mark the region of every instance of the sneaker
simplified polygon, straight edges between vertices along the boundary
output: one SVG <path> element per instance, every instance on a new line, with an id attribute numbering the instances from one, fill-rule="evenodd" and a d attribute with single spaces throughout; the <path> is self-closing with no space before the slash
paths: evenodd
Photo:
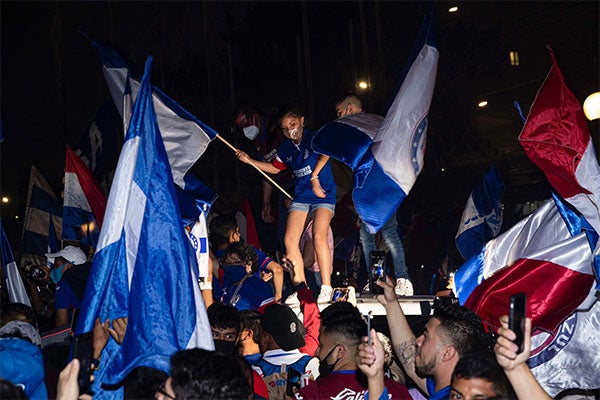
<path id="1" fill-rule="evenodd" d="M 293 293 L 287 297 L 284 303 L 287 305 L 296 305 L 300 303 L 298 297 L 297 292 L 295 292 Z"/>
<path id="2" fill-rule="evenodd" d="M 331 300 L 331 298 L 333 290 L 331 286 L 327 285 L 322 285 L 321 288 L 319 295 L 317 299 L 317 303 L 329 303 Z"/>
<path id="3" fill-rule="evenodd" d="M 396 282 L 395 291 L 396 295 L 401 296 L 413 296 L 414 293 L 412 284 L 410 280 L 405 278 L 399 278 Z"/>

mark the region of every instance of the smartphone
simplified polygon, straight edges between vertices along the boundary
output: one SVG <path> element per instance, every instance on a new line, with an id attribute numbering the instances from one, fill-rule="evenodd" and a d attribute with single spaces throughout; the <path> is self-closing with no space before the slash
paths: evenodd
<path id="1" fill-rule="evenodd" d="M 511 296 L 509 300 L 509 328 L 516 333 L 516 338 L 514 341 L 519 347 L 518 353 L 522 353 L 523 349 L 524 333 L 526 313 L 526 297 L 525 293 L 516 293 Z"/>
<path id="2" fill-rule="evenodd" d="M 334 302 L 347 301 L 348 299 L 348 288 L 335 288 L 333 292 L 331 302 L 334 303 Z"/>
<path id="3" fill-rule="evenodd" d="M 372 344 L 371 333 L 370 335 L 371 327 L 372 311 L 368 311 L 370 312 L 366 315 L 367 328 L 367 332 L 368 344 L 370 347 Z"/>
<path id="4" fill-rule="evenodd" d="M 371 294 L 383 294 L 383 289 L 375 283 L 378 280 L 385 281 L 386 277 L 386 270 L 385 265 L 386 253 L 383 251 L 372 251 L 370 254 L 370 266 L 371 270 L 370 283 L 369 281 Z"/>
<path id="5" fill-rule="evenodd" d="M 77 358 L 80 363 L 80 368 L 78 376 L 78 382 L 80 393 L 88 393 L 91 385 L 90 378 L 92 372 L 91 367 L 93 356 L 93 333 L 91 332 L 86 333 L 75 336 L 74 343 L 73 358 Z"/>

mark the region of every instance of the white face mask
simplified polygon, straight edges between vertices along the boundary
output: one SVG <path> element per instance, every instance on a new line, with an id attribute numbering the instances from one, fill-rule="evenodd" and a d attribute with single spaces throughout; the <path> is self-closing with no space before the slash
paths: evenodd
<path id="1" fill-rule="evenodd" d="M 300 131 L 300 128 L 296 128 L 288 131 L 288 136 L 289 134 L 290 139 L 294 140 L 298 139 Z"/>
<path id="2" fill-rule="evenodd" d="M 246 137 L 251 140 L 255 139 L 258 135 L 259 133 L 259 129 L 258 127 L 254 125 L 251 125 L 244 128 L 243 127 L 243 132 Z"/>

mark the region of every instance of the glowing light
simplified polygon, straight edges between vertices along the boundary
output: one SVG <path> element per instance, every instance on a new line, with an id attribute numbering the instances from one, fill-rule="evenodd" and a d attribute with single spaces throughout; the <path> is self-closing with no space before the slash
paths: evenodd
<path id="1" fill-rule="evenodd" d="M 9 198 L 7 197 L 2 197 L 2 203 L 7 203 L 9 202 Z"/>
<path id="2" fill-rule="evenodd" d="M 454 6 L 448 9 L 449 14 L 450 13 L 453 13 L 458 11 L 458 7 L 456 6 Z"/>
<path id="3" fill-rule="evenodd" d="M 366 90 L 369 86 L 367 82 L 365 81 L 362 81 L 358 82 L 358 87 L 363 90 Z"/>
<path id="4" fill-rule="evenodd" d="M 483 108 L 487 106 L 488 104 L 488 102 L 484 100 L 482 101 L 481 101 L 478 103 L 478 107 Z"/>
<path id="5" fill-rule="evenodd" d="M 583 109 L 584 113 L 588 120 L 600 119 L 600 92 L 596 92 L 589 95 L 586 99 L 583 104 Z"/>

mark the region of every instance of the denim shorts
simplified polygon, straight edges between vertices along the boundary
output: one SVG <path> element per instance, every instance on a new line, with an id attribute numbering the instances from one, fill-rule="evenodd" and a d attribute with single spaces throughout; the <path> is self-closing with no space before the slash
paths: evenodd
<path id="1" fill-rule="evenodd" d="M 288 211 L 301 211 L 312 215 L 315 210 L 319 208 L 325 208 L 329 210 L 335 215 L 335 204 L 323 203 L 314 203 L 316 204 L 308 203 L 304 203 L 292 202 L 292 203 Z"/>

